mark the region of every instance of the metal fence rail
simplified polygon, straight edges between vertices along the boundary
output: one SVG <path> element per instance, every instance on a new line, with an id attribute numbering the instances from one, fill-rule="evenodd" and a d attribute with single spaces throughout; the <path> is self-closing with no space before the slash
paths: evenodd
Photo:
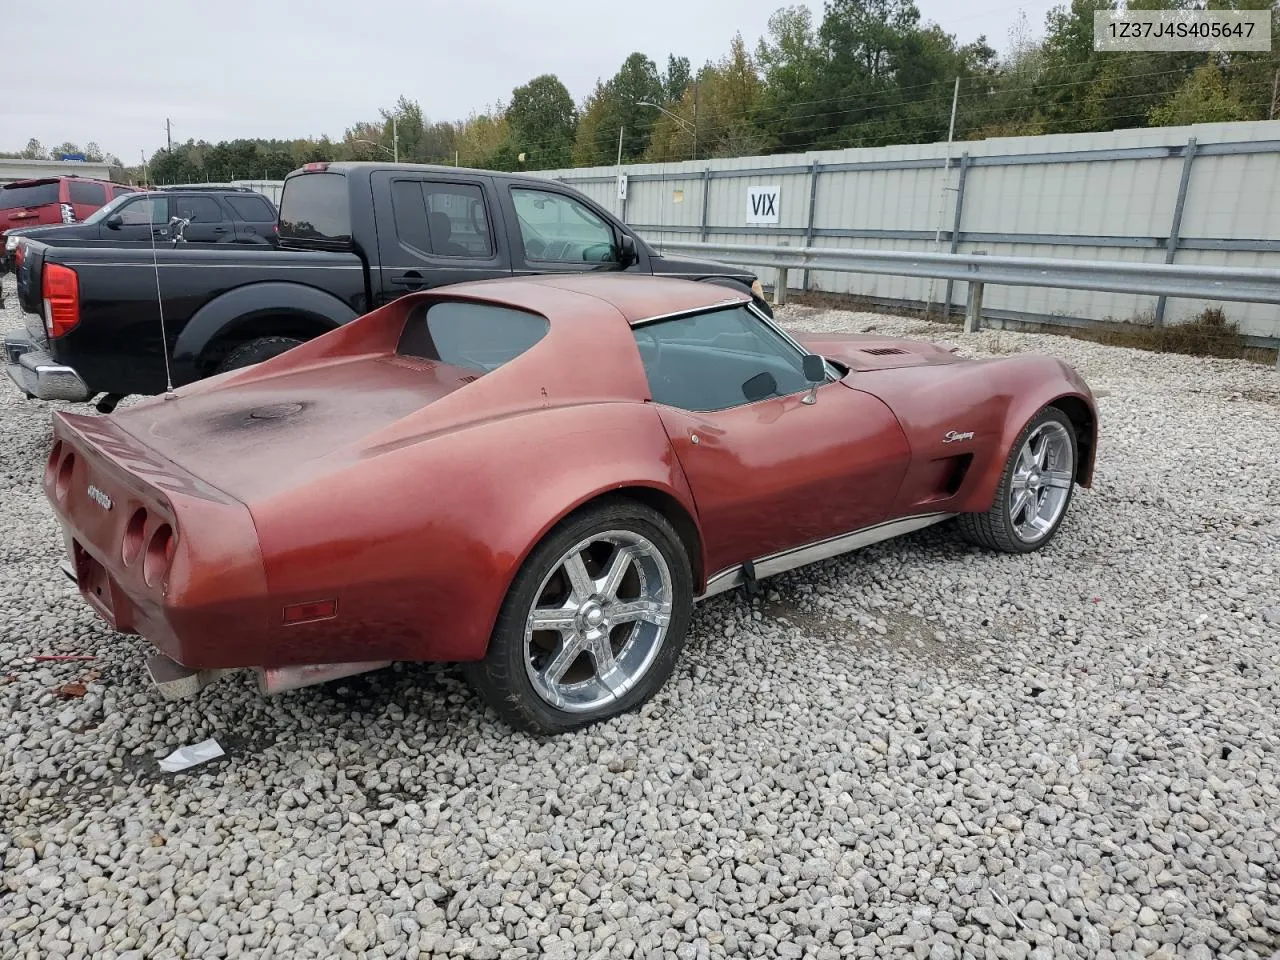
<path id="1" fill-rule="evenodd" d="M 977 253 L 956 254 L 674 241 L 656 239 L 651 242 L 661 251 L 709 256 L 737 264 L 772 268 L 777 271 L 774 287 L 775 303 L 785 303 L 790 269 L 818 269 L 835 272 L 878 274 L 967 282 L 969 290 L 966 330 L 978 329 L 984 285 L 1025 286 L 1139 294 L 1221 301 L 1280 304 L 1280 269 L 1137 262 L 994 256 Z M 1253 337 L 1254 342 L 1273 339 Z"/>

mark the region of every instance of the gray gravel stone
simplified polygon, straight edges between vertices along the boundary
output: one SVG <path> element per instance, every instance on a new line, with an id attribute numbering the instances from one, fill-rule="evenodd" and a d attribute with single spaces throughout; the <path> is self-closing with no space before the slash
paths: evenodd
<path id="1" fill-rule="evenodd" d="M 914 320 L 793 306 L 778 313 L 796 331 L 875 331 L 950 343 L 977 357 L 1037 350 L 1071 361 L 1101 394 L 1102 433 L 1094 489 L 1076 492 L 1071 514 L 1053 545 L 1021 558 L 970 548 L 944 526 L 770 580 L 763 599 L 722 596 L 697 607 L 687 649 L 670 684 L 645 709 L 578 733 L 537 743 L 493 724 L 452 667 L 400 666 L 356 680 L 266 700 L 247 676 L 226 677 L 190 701 L 165 703 L 147 685 L 141 640 L 110 633 L 56 570 L 64 549 L 40 487 L 52 409 L 0 388 L 0 717 L 0 813 L 5 912 L 0 955 L 141 958 L 175 955 L 329 957 L 841 957 L 1269 957 L 1280 934 L 1276 812 L 1280 807 L 1280 410 L 1280 380 L 1263 365 L 1128 351 L 1059 337 L 991 331 L 969 336 Z M 214 735 L 229 757 L 176 776 L 159 774 L 154 758 Z M 94 654 L 94 662 L 33 662 L 40 653 Z M 87 696 L 60 701 L 53 689 L 82 679 Z"/>

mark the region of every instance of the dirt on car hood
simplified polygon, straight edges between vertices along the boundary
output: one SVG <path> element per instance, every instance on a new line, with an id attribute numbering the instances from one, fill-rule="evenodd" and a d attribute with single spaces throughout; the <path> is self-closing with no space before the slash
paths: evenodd
<path id="1" fill-rule="evenodd" d="M 856 371 L 867 371 L 931 365 L 948 365 L 965 361 L 948 348 L 922 341 L 861 334 L 801 333 L 796 335 L 796 339 L 809 350 L 842 363 Z"/>

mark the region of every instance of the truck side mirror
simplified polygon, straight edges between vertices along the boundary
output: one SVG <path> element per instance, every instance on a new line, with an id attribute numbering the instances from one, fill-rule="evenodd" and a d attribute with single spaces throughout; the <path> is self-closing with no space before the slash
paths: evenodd
<path id="1" fill-rule="evenodd" d="M 638 261 L 638 255 L 634 238 L 629 233 L 622 233 L 619 244 L 619 255 L 618 259 L 620 266 L 624 268 Z"/>
<path id="2" fill-rule="evenodd" d="M 123 216 L 117 213 L 111 215 L 105 220 L 105 224 L 108 228 L 113 230 L 118 229 L 123 225 Z"/>

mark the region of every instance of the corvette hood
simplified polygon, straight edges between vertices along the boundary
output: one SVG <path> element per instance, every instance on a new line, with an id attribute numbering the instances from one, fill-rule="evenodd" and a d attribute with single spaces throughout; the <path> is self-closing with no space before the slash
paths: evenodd
<path id="1" fill-rule="evenodd" d="M 838 361 L 857 371 L 881 370 L 932 365 L 952 365 L 966 361 L 946 348 L 923 341 L 859 334 L 804 333 L 795 335 L 798 341 L 813 352 Z"/>

